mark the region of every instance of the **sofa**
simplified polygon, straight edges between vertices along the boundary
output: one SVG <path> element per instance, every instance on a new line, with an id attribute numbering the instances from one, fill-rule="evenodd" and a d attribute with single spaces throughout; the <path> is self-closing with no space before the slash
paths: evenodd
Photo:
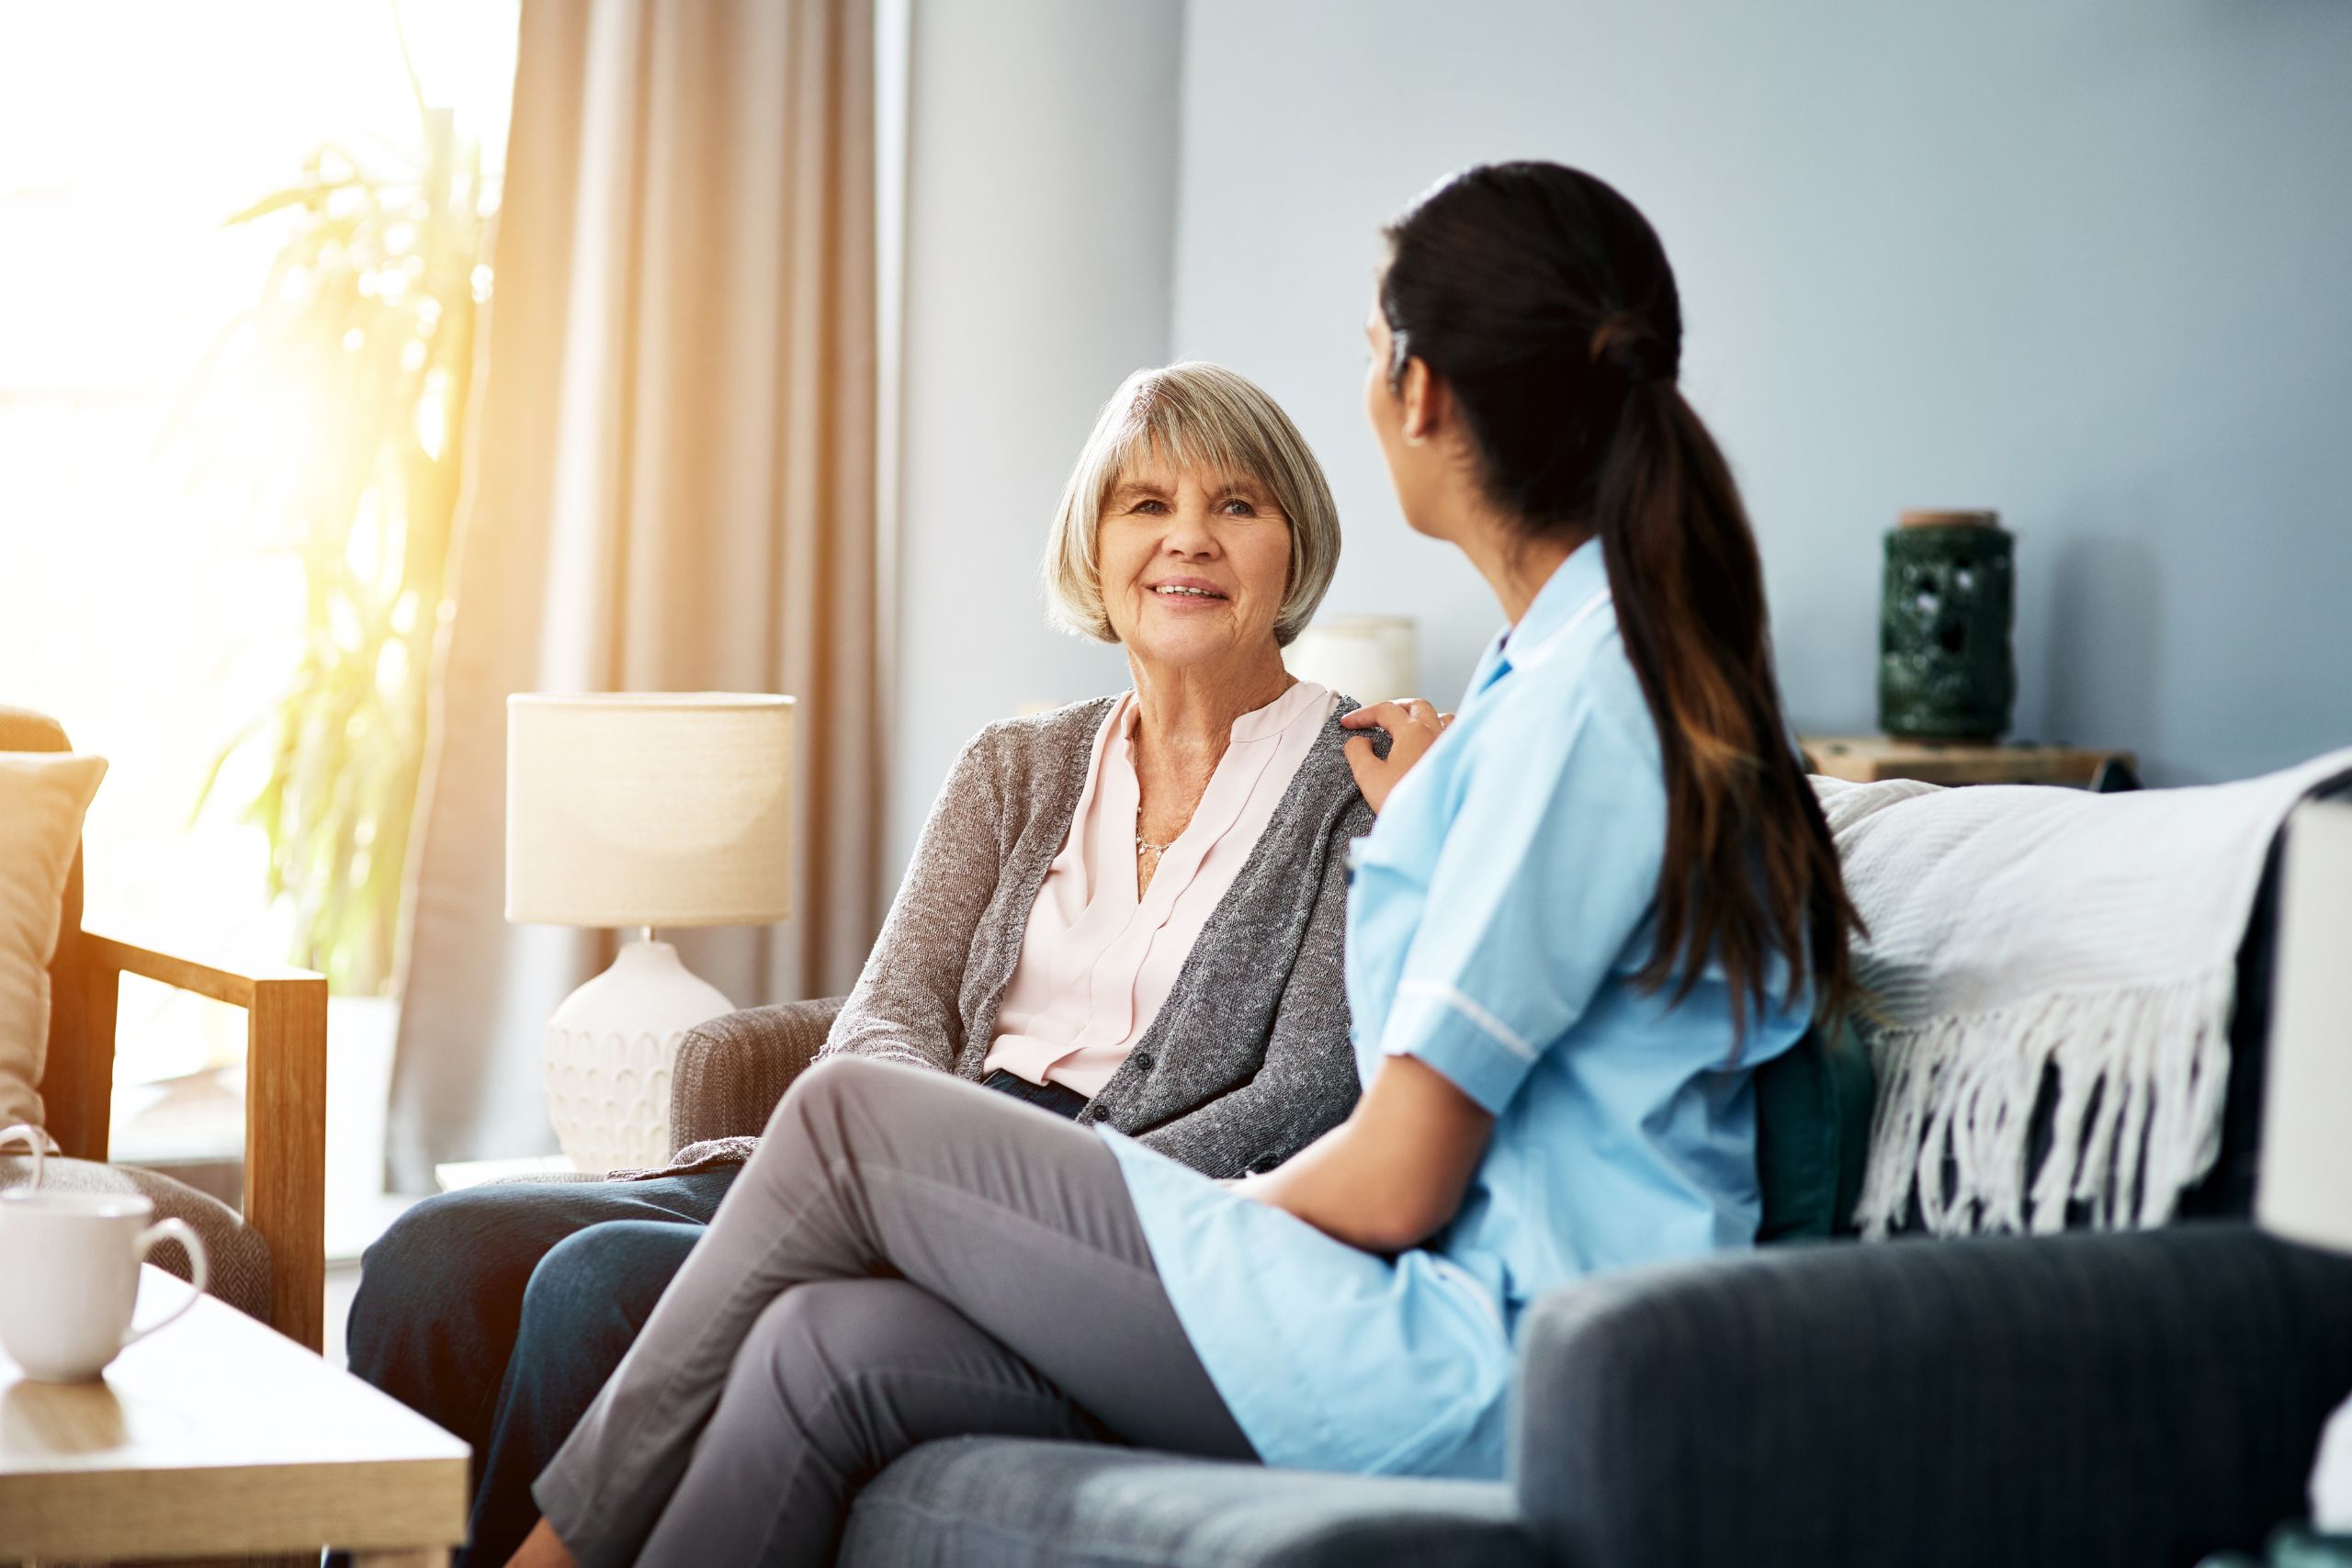
<path id="1" fill-rule="evenodd" d="M 2352 1389 L 2352 1260 L 2282 1243 L 2250 1224 L 2277 908 L 2276 847 L 2242 945 L 2222 1153 L 2170 1226 L 2154 1231 L 1953 1239 L 1810 1240 L 1594 1280 L 1552 1292 L 1523 1324 L 1508 1479 L 1493 1483 L 1301 1473 L 1106 1447 L 994 1438 L 933 1442 L 903 1457 L 864 1489 L 840 1559 L 855 1568 L 1170 1564 L 1194 1568 L 1351 1568 L 1548 1564 L 1575 1568 L 2156 1568 L 2258 1543 L 2278 1521 L 2298 1517 L 2321 1424 Z M 838 998 L 735 1012 L 688 1033 L 673 1080 L 676 1142 L 757 1132 L 795 1076 L 814 1058 L 841 1004 Z"/>

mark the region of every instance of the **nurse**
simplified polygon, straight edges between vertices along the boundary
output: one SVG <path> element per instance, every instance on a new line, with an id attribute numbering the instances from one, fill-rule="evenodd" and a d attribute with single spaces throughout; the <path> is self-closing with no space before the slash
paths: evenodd
<path id="1" fill-rule="evenodd" d="M 1224 1187 L 1114 1134 L 1082 1129 L 941 1076 L 848 1060 L 804 1076 L 630 1353 L 533 1492 L 545 1515 L 516 1563 L 825 1563 L 859 1486 L 908 1448 L 940 1436 L 985 1433 L 1113 1440 L 1272 1464 L 1379 1472 L 1499 1477 L 1514 1331 L 1538 1293 L 1595 1271 L 1749 1245 L 1758 1216 L 1751 1074 L 1849 996 L 1849 907 L 1827 832 L 1786 739 L 1754 540 L 1722 455 L 1676 387 L 1682 328 L 1673 274 L 1647 221 L 1602 181 L 1552 164 L 1474 168 L 1443 183 L 1395 223 L 1371 321 L 1366 405 L 1408 524 L 1461 549 L 1494 590 L 1506 621 L 1453 716 L 1414 700 L 1368 709 L 1350 757 L 1377 824 L 1356 846 L 1345 972 L 1363 1096 L 1351 1118 L 1280 1168 Z M 1171 532 L 1170 555 L 1214 547 Z"/>

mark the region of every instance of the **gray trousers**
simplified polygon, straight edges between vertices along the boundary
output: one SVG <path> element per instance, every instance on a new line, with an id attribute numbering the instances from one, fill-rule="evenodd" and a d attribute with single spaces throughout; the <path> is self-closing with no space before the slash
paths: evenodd
<path id="1" fill-rule="evenodd" d="M 619 1367 L 532 1491 L 548 1521 L 585 1568 L 643 1564 L 830 1563 L 856 1490 L 902 1452 L 933 1438 L 984 1433 L 1116 1441 L 1232 1460 L 1256 1457 L 1195 1356 L 1160 1284 L 1116 1160 L 1096 1134 L 1054 1115 L 938 1073 L 844 1057 L 818 1064 L 798 1079 L 771 1118 L 761 1145 Z"/>

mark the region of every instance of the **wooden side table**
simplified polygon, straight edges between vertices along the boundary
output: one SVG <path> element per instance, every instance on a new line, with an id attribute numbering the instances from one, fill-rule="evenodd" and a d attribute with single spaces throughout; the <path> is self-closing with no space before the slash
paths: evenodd
<path id="1" fill-rule="evenodd" d="M 122 1352 L 99 1382 L 61 1386 L 27 1382 L 0 1352 L 0 1564 L 24 1560 L 211 1559 L 284 1554 L 312 1562 L 322 1544 L 350 1549 L 362 1568 L 443 1568 L 466 1530 L 469 1446 L 389 1397 L 223 1303 L 205 1297 L 178 1322 Z M 187 1285 L 151 1266 L 142 1267 L 138 1322 L 152 1322 L 185 1296 Z"/>
<path id="2" fill-rule="evenodd" d="M 1858 784 L 1905 779 L 1944 785 L 1991 784 L 2036 784 L 2089 787 L 2104 764 L 2114 761 L 2128 769 L 2137 768 L 2133 752 L 2123 750 L 1958 741 L 1947 742 L 1904 739 L 1882 736 L 1800 736 L 1809 772 Z"/>

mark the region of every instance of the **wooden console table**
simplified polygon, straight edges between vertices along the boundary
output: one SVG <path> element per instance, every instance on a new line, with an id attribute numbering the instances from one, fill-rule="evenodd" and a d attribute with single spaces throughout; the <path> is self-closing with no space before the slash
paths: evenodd
<path id="1" fill-rule="evenodd" d="M 67 1386 L 31 1382 L 0 1352 L 0 1562 L 291 1557 L 312 1563 L 323 1544 L 349 1549 L 363 1568 L 441 1568 L 466 1530 L 469 1446 L 396 1402 L 237 1310 L 207 1296 L 177 1322 L 122 1352 L 99 1382 Z M 153 1322 L 186 1295 L 187 1285 L 151 1266 L 142 1267 L 139 1323 Z"/>
<path id="2" fill-rule="evenodd" d="M 1881 736 L 1804 736 L 1799 739 L 1810 772 L 1859 784 L 1906 779 L 1945 785 L 1989 784 L 2037 784 L 2089 786 L 2106 762 L 2114 761 L 2128 769 L 2137 769 L 2132 751 L 1959 741 L 1946 742 L 1902 739 Z"/>

